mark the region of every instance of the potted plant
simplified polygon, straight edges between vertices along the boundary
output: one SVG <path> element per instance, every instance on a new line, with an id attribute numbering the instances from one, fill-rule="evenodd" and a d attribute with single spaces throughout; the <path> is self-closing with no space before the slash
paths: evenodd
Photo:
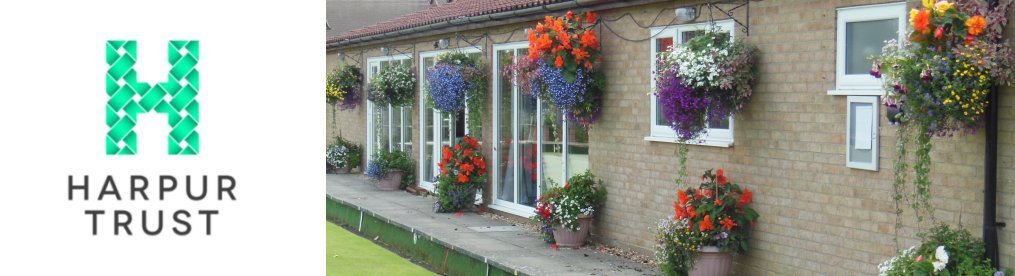
<path id="1" fill-rule="evenodd" d="M 368 176 L 375 180 L 375 186 L 381 190 L 390 191 L 402 189 L 414 182 L 414 170 L 415 166 L 408 154 L 402 151 L 393 151 L 389 152 L 381 152 L 377 158 L 369 163 L 365 172 Z"/>
<path id="2" fill-rule="evenodd" d="M 886 276 L 941 275 L 1011 275 L 1012 273 L 1010 269 L 1001 273 L 992 267 L 990 260 L 985 257 L 984 243 L 981 239 L 973 237 L 966 229 L 953 229 L 946 225 L 941 224 L 918 236 L 924 239 L 922 245 L 911 247 L 902 251 L 897 255 L 878 265 L 879 275 Z"/>
<path id="3" fill-rule="evenodd" d="M 347 140 L 342 137 L 338 137 L 337 142 L 328 147 L 326 154 L 327 162 L 336 174 L 346 174 L 351 172 L 351 170 L 360 166 L 362 152 L 360 146 L 352 142 Z"/>
<path id="4" fill-rule="evenodd" d="M 562 188 L 550 179 L 551 188 L 541 195 L 537 202 L 535 214 L 531 219 L 536 223 L 541 225 L 540 231 L 546 242 L 552 244 L 555 249 L 560 246 L 578 248 L 584 245 L 589 234 L 595 212 L 605 200 L 606 192 L 601 180 L 597 181 L 592 172 L 586 171 L 581 174 L 572 176 Z"/>
<path id="5" fill-rule="evenodd" d="M 457 212 L 474 203 L 476 194 L 487 180 L 487 165 L 480 148 L 479 142 L 471 136 L 465 136 L 461 141 L 453 147 L 445 146 L 442 150 L 442 155 L 439 163 L 440 173 L 437 180 L 437 188 L 438 199 L 434 205 L 435 212 Z"/>
<path id="6" fill-rule="evenodd" d="M 747 206 L 752 200 L 752 193 L 748 190 L 730 182 L 722 168 L 715 172 L 709 169 L 701 177 L 702 183 L 696 188 L 692 187 L 678 191 L 678 201 L 674 202 L 675 216 L 661 221 L 656 231 L 657 240 L 656 257 L 661 273 L 668 275 L 729 275 L 733 254 L 746 253 L 750 231 L 759 216 L 755 211 Z"/>

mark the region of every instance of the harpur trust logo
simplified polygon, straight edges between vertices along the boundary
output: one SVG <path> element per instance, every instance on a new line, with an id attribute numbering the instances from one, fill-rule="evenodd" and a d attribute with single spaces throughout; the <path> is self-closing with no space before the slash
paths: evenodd
<path id="1" fill-rule="evenodd" d="M 106 105 L 106 124 L 109 128 L 106 137 L 106 155 L 133 155 L 137 153 L 137 134 L 134 130 L 138 114 L 153 111 L 166 114 L 169 120 L 168 154 L 173 155 L 196 155 L 199 151 L 199 133 L 195 130 L 199 122 L 199 105 L 196 98 L 199 92 L 199 73 L 196 68 L 199 58 L 199 40 L 176 40 L 168 42 L 168 60 L 171 65 L 167 81 L 155 84 L 137 81 L 137 72 L 133 69 L 138 60 L 137 51 L 137 42 L 133 40 L 111 40 L 106 42 L 106 62 L 109 67 L 106 73 L 106 93 L 109 98 Z"/>
<path id="2" fill-rule="evenodd" d="M 207 201 L 235 201 L 236 179 L 230 175 L 151 174 L 151 172 L 137 171 L 120 176 L 108 175 L 96 177 L 89 175 L 68 175 L 67 201 L 81 201 L 85 207 L 84 214 L 91 219 L 91 234 L 134 235 L 138 230 L 147 236 L 156 236 L 169 231 L 180 236 L 189 235 L 193 230 L 212 236 L 212 219 L 219 214 L 218 204 L 200 204 Z M 195 40 L 177 40 L 168 42 L 168 60 L 171 66 L 167 81 L 153 84 L 138 81 L 134 66 L 138 61 L 136 40 L 108 40 L 106 44 L 106 93 L 109 98 L 106 104 L 106 124 L 109 128 L 106 137 L 106 155 L 134 155 L 138 152 L 136 127 L 138 115 L 153 111 L 166 114 L 169 120 L 168 151 L 169 155 L 196 155 L 199 151 L 199 136 L 195 130 L 199 121 L 199 106 L 196 98 L 199 92 L 199 72 L 195 69 L 199 59 L 199 42 Z M 157 209 L 138 209 L 139 204 L 133 204 L 126 208 L 116 208 L 115 204 L 123 201 L 143 204 L 152 201 L 171 204 L 159 204 Z M 173 202 L 199 207 L 195 209 L 169 209 Z M 113 204 L 87 204 L 94 201 Z M 99 225 L 112 225 L 111 231 Z M 145 62 L 156 62 L 154 57 Z M 94 209 L 100 205 L 106 209 Z M 145 162 L 139 159 L 132 162 Z M 159 55 L 145 54 L 152 57 Z"/>

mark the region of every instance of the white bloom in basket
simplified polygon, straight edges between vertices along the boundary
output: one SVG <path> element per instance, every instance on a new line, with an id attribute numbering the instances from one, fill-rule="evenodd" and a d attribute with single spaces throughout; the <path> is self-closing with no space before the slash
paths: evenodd
<path id="1" fill-rule="evenodd" d="M 932 264 L 935 272 L 939 272 L 945 268 L 949 260 L 949 257 L 946 251 L 944 246 L 938 246 L 935 251 L 935 260 Z"/>

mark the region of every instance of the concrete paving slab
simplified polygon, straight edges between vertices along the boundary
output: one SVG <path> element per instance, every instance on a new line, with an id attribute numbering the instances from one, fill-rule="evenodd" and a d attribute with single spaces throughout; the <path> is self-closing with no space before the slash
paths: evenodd
<path id="1" fill-rule="evenodd" d="M 510 227 L 513 231 L 478 231 L 468 227 L 504 227 L 512 224 L 471 213 L 463 213 L 459 216 L 433 212 L 433 203 L 436 199 L 432 197 L 422 197 L 399 191 L 378 191 L 367 178 L 361 175 L 338 175 L 328 174 L 326 192 L 330 197 L 361 209 L 395 225 L 430 236 L 444 244 L 452 245 L 465 255 L 474 256 L 491 263 L 517 270 L 520 274 L 535 275 L 654 275 L 658 272 L 653 268 L 643 264 L 614 256 L 603 254 L 588 248 L 554 250 L 542 241 L 538 234 L 528 229 L 514 229 Z"/>

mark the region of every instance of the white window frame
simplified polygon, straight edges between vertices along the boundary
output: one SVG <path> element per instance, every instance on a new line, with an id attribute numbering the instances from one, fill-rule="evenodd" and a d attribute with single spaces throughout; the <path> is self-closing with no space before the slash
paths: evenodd
<path id="1" fill-rule="evenodd" d="M 393 110 L 392 106 L 388 103 L 388 136 L 387 134 L 389 150 L 404 150 L 405 145 L 412 146 L 412 141 L 411 137 L 406 137 L 406 134 L 412 134 L 405 132 L 403 124 L 411 124 L 411 120 L 404 120 L 404 113 L 407 112 L 411 113 L 411 105 L 403 106 L 399 113 L 400 118 L 400 124 L 397 128 L 400 133 L 400 140 L 397 144 L 392 140 L 393 135 L 390 135 L 395 127 L 390 123 L 392 118 Z M 367 136 L 366 151 L 367 149 L 366 160 L 368 164 L 371 161 L 376 151 L 377 143 L 377 131 L 374 124 L 374 112 L 377 107 L 373 102 L 368 100 L 367 103 Z M 408 54 L 397 55 L 367 58 L 367 75 L 366 81 L 369 85 L 370 78 L 374 75 L 371 69 L 374 65 L 379 67 L 380 62 L 385 61 L 394 61 L 411 60 L 412 56 Z M 404 110 L 404 108 L 409 108 L 409 110 Z M 363 93 L 369 93 L 367 90 Z"/>
<path id="2" fill-rule="evenodd" d="M 837 8 L 836 54 L 836 89 L 826 92 L 830 95 L 866 95 L 881 96 L 885 94 L 882 85 L 882 81 L 866 73 L 858 74 L 845 74 L 846 42 L 845 34 L 847 23 L 891 19 L 898 19 L 898 34 L 897 41 L 904 41 L 906 32 L 907 16 L 905 2 Z"/>
<path id="3" fill-rule="evenodd" d="M 879 162 L 879 136 L 880 106 L 879 96 L 847 96 L 847 121 L 845 134 L 846 136 L 845 142 L 847 167 L 866 170 L 877 171 Z M 853 120 L 852 103 L 866 103 L 872 105 L 871 140 L 871 149 L 872 153 L 871 162 L 857 162 L 851 161 L 851 154 L 852 146 L 850 134 L 850 130 L 854 125 Z"/>
<path id="4" fill-rule="evenodd" d="M 661 142 L 680 143 L 677 138 L 677 133 L 673 129 L 666 125 L 657 124 L 657 100 L 654 93 L 656 85 L 655 80 L 657 50 L 656 42 L 658 38 L 663 38 L 668 37 L 672 38 L 674 46 L 680 44 L 682 33 L 686 31 L 705 30 L 711 27 L 712 23 L 696 23 L 692 24 L 673 25 L 650 28 L 650 34 L 654 36 L 650 41 L 650 60 L 651 65 L 649 69 L 650 81 L 650 97 L 649 101 L 650 109 L 650 134 L 643 140 L 655 142 Z M 704 135 L 699 140 L 684 142 L 688 144 L 708 146 L 725 147 L 731 147 L 734 143 L 734 119 L 731 115 L 729 119 L 729 129 L 708 129 Z M 731 41 L 736 34 L 733 20 L 715 21 L 715 25 L 722 30 L 729 32 Z"/>
<path id="5" fill-rule="evenodd" d="M 432 112 L 432 117 L 434 122 L 442 122 L 444 116 L 441 111 L 434 109 L 428 109 L 426 106 L 428 96 L 423 87 L 426 74 L 425 59 L 433 57 L 443 53 L 452 52 L 460 52 L 465 54 L 482 53 L 482 49 L 470 46 L 461 48 L 438 50 L 419 53 L 418 66 L 418 84 L 419 114 L 418 118 L 419 124 L 419 137 L 420 141 L 418 149 L 419 153 L 418 167 L 418 185 L 423 188 L 428 190 L 434 192 L 437 184 L 429 179 L 424 179 L 426 169 L 432 169 L 435 175 L 439 175 L 439 170 L 438 165 L 441 153 L 441 144 L 446 134 L 450 136 L 450 133 L 443 133 L 451 130 L 443 130 L 438 126 L 444 126 L 439 123 L 435 126 L 433 135 L 434 145 L 428 149 L 426 143 L 426 127 L 424 120 L 426 112 Z M 466 107 L 464 120 L 465 124 L 465 135 L 471 135 L 468 114 L 468 107 Z M 434 157 L 432 161 L 428 166 L 424 166 L 426 150 L 431 150 Z M 481 199 L 481 195 L 477 195 L 477 199 Z"/>
<path id="6" fill-rule="evenodd" d="M 529 48 L 528 41 L 498 44 L 493 46 L 491 72 L 493 88 L 491 94 L 493 99 L 492 104 L 493 120 L 492 133 L 493 155 L 491 168 L 493 168 L 491 186 L 492 193 L 491 208 L 497 210 L 524 217 L 528 217 L 534 214 L 535 208 L 514 202 L 499 199 L 500 188 L 496 185 L 502 177 L 499 168 L 501 160 L 495 157 L 500 156 L 500 150 L 508 150 L 499 148 L 500 130 L 500 116 L 506 115 L 512 116 L 511 137 L 513 145 L 517 145 L 520 133 L 517 127 L 519 103 L 517 97 L 511 96 L 511 110 L 500 110 L 501 93 L 505 92 L 500 90 L 500 80 L 499 76 L 504 65 L 500 63 L 497 53 L 503 50 L 520 50 Z M 535 144 L 537 153 L 536 160 L 537 165 L 536 197 L 541 196 L 545 186 L 549 183 L 543 169 L 543 102 L 538 100 L 534 112 L 539 126 L 536 130 L 536 136 L 540 140 Z M 566 118 L 562 118 L 562 132 L 560 138 L 562 142 L 561 149 L 562 163 L 561 178 L 566 182 L 571 172 L 570 163 L 570 135 L 568 130 L 571 126 Z M 522 157 L 518 147 L 511 147 L 510 157 L 516 162 Z M 514 177 L 515 201 L 517 201 L 518 190 L 520 186 L 520 177 Z M 511 91 L 506 91 L 513 94 L 520 93 L 518 86 L 512 86 Z M 561 186 L 565 183 L 557 183 Z"/>

